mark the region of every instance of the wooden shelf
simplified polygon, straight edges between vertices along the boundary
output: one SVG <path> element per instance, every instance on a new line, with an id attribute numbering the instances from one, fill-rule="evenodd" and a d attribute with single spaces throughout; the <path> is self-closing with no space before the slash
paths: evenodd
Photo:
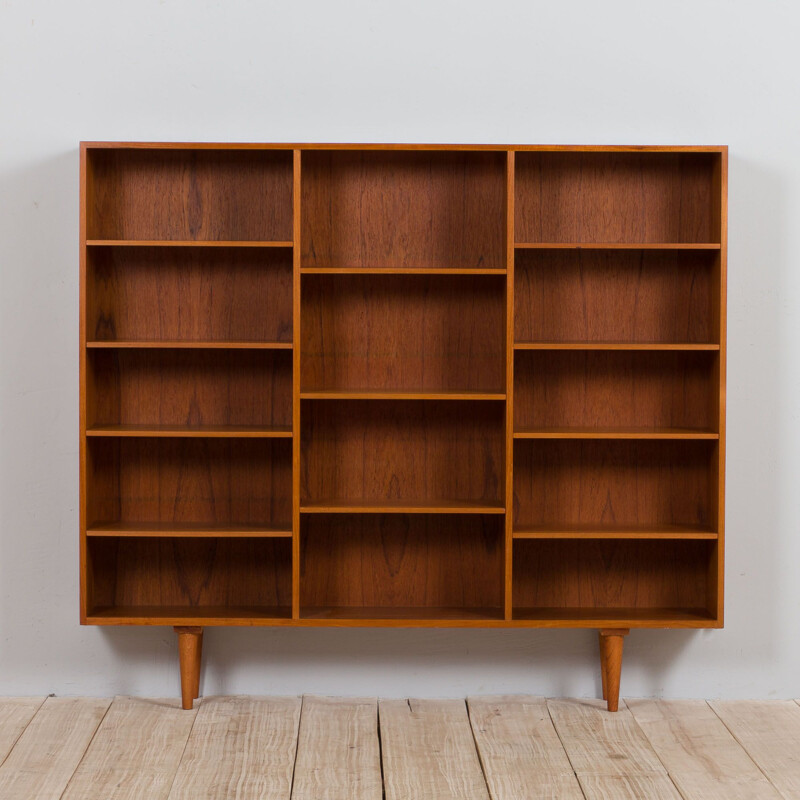
<path id="1" fill-rule="evenodd" d="M 94 608 L 87 616 L 87 623 L 102 625 L 148 625 L 181 626 L 252 625 L 254 621 L 264 624 L 280 624 L 291 619 L 291 607 L 232 606 L 187 606 L 115 606 Z"/>
<path id="2" fill-rule="evenodd" d="M 98 522 L 87 527 L 87 536 L 98 537 L 138 537 L 193 538 L 292 538 L 291 525 L 278 527 L 247 525 L 218 524 L 214 525 L 187 523 L 163 522 Z"/>
<path id="3" fill-rule="evenodd" d="M 580 607 L 514 607 L 512 616 L 512 620 L 523 620 L 560 623 L 568 627 L 571 622 L 576 627 L 596 627 L 601 628 L 613 625 L 624 627 L 634 627 L 649 623 L 665 627 L 689 627 L 693 625 L 707 627 L 714 619 L 705 609 L 667 608 L 602 608 Z"/>
<path id="4" fill-rule="evenodd" d="M 600 429 L 581 427 L 562 427 L 560 428 L 540 428 L 515 430 L 512 436 L 516 439 L 673 439 L 687 439 L 712 440 L 719 439 L 719 434 L 715 432 L 680 428 L 614 428 Z"/>
<path id="5" fill-rule="evenodd" d="M 118 425 L 95 426 L 86 430 L 86 436 L 107 437 L 189 437 L 212 438 L 292 438 L 292 430 L 290 426 L 273 427 L 269 428 L 265 427 L 241 425 L 210 425 L 196 426 L 160 425 L 156 426 L 148 425 L 122 424 Z"/>
<path id="6" fill-rule="evenodd" d="M 301 608 L 301 619 L 348 621 L 352 620 L 361 623 L 371 621 L 421 621 L 430 622 L 438 620 L 445 621 L 470 620 L 476 621 L 485 620 L 502 620 L 504 617 L 502 608 L 415 607 L 394 606 L 386 607 L 333 606 L 327 607 L 313 607 Z"/>
<path id="7" fill-rule="evenodd" d="M 566 342 L 552 341 L 548 342 L 514 342 L 514 350 L 595 350 L 644 351 L 720 351 L 720 344 L 708 343 L 664 343 L 654 342 L 650 343 L 638 342 L 582 342 L 578 341 Z"/>
<path id="8" fill-rule="evenodd" d="M 518 242 L 513 246 L 518 249 L 553 250 L 681 250 L 720 250 L 721 245 L 717 243 L 637 243 L 587 242 L 583 243 L 533 242 Z"/>
<path id="9" fill-rule="evenodd" d="M 304 391 L 300 393 L 301 399 L 322 400 L 422 400 L 473 401 L 504 401 L 506 397 L 505 393 L 493 393 L 473 391 L 407 391 L 382 390 L 360 390 L 356 391 L 338 390 L 326 390 Z"/>
<path id="10" fill-rule="evenodd" d="M 701 526 L 673 525 L 605 525 L 578 524 L 567 526 L 550 526 L 546 525 L 522 527 L 513 531 L 513 538 L 522 540 L 535 539 L 662 539 L 714 540 L 718 539 L 718 534 L 709 528 Z"/>
<path id="11" fill-rule="evenodd" d="M 178 340 L 115 340 L 101 341 L 95 340 L 86 342 L 86 348 L 107 349 L 217 349 L 288 350 L 292 350 L 294 345 L 290 342 L 231 341 L 214 341 L 206 340 L 200 341 Z"/>
<path id="12" fill-rule="evenodd" d="M 422 503 L 384 502 L 348 502 L 340 501 L 304 503 L 300 505 L 300 512 L 304 514 L 459 514 L 504 514 L 505 510 L 503 506 L 476 502 L 443 500 Z"/>
<path id="13" fill-rule="evenodd" d="M 86 242 L 87 247 L 182 247 L 205 248 L 292 248 L 294 243 L 290 241 L 251 241 L 235 240 L 231 241 L 211 240 L 135 240 L 113 239 L 91 239 Z"/>
<path id="14" fill-rule="evenodd" d="M 492 268 L 425 267 L 305 267 L 300 269 L 302 274 L 330 275 L 495 275 L 502 276 L 507 274 L 506 269 Z"/>

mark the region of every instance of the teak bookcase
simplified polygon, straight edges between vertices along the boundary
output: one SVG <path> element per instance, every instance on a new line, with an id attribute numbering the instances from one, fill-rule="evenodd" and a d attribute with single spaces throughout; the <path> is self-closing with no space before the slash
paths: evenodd
<path id="1" fill-rule="evenodd" d="M 623 636 L 633 627 L 721 627 L 723 620 L 725 325 L 727 151 L 725 147 L 626 147 L 83 143 L 81 160 L 81 622 L 102 625 L 170 625 L 178 631 L 184 707 L 198 696 L 202 629 L 212 625 L 579 627 L 599 629 L 604 694 L 612 711 L 618 701 Z"/>

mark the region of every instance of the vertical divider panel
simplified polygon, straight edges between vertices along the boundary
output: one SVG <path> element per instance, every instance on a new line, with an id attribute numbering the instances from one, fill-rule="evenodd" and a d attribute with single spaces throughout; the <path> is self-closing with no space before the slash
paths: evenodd
<path id="1" fill-rule="evenodd" d="M 79 499 L 80 553 L 80 622 L 85 622 L 90 589 L 88 582 L 86 531 L 87 521 L 86 437 L 87 397 L 86 317 L 87 313 L 86 292 L 86 271 L 87 267 L 86 240 L 87 225 L 86 218 L 89 201 L 88 190 L 88 159 L 86 143 L 82 143 L 80 153 L 80 225 L 79 328 L 79 384 L 80 388 L 79 409 L 79 471 L 80 493 Z"/>
<path id="2" fill-rule="evenodd" d="M 514 371 L 514 281 L 515 235 L 514 227 L 515 211 L 514 207 L 515 197 L 514 177 L 515 173 L 515 153 L 510 149 L 507 153 L 506 182 L 506 206 L 505 210 L 506 236 L 506 371 L 505 460 L 505 568 L 504 611 L 505 619 L 510 620 L 512 616 L 513 602 L 512 592 L 513 588 L 513 431 L 514 418 L 513 407 Z"/>
<path id="3" fill-rule="evenodd" d="M 292 448 L 292 619 L 298 619 L 300 612 L 300 433 L 300 385 L 301 367 L 300 362 L 301 346 L 300 342 L 301 252 L 301 150 L 294 149 L 293 154 L 293 308 L 292 314 L 293 330 L 292 429 L 293 433 Z"/>
<path id="4" fill-rule="evenodd" d="M 713 478 L 717 484 L 711 489 L 716 491 L 715 521 L 718 538 L 709 564 L 708 585 L 708 611 L 715 616 L 721 626 L 724 621 L 724 602 L 725 506 L 726 411 L 726 365 L 727 339 L 726 335 L 727 299 L 727 233 L 728 157 L 727 148 L 723 148 L 715 167 L 712 195 L 712 226 L 719 231 L 720 248 L 715 277 L 713 319 L 720 347 L 716 370 L 718 382 L 718 425 L 719 439 L 717 444 Z"/>

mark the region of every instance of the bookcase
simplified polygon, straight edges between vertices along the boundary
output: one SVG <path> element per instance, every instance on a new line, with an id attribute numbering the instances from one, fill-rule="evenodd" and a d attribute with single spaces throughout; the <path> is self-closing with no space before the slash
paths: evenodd
<path id="1" fill-rule="evenodd" d="M 603 692 L 611 711 L 618 705 L 623 638 L 631 628 L 711 628 L 723 625 L 727 149 L 723 147 L 652 147 L 85 143 L 81 145 L 80 518 L 81 622 L 90 625 L 173 625 L 178 635 L 184 708 L 198 697 L 203 628 L 212 625 L 542 627 L 598 629 Z"/>

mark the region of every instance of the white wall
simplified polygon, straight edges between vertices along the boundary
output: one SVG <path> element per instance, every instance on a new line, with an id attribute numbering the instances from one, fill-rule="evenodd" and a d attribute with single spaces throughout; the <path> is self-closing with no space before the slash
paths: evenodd
<path id="1" fill-rule="evenodd" d="M 408 0 L 404 3 L 217 0 L 71 0 L 1 0 L 0 10 L 0 694 L 42 693 L 171 695 L 177 692 L 176 644 L 170 630 L 80 628 L 78 624 L 78 144 L 79 140 L 380 141 L 541 143 L 730 144 L 727 627 L 716 632 L 633 632 L 626 646 L 623 691 L 627 695 L 800 697 L 800 423 L 798 410 L 800 367 L 800 73 L 796 39 L 800 13 L 791 0 L 681 0 L 659 4 L 630 0 L 535 2 Z M 213 629 L 207 633 L 204 692 L 460 695 L 465 693 L 529 691 L 551 695 L 597 693 L 599 682 L 594 631 L 442 631 Z"/>

